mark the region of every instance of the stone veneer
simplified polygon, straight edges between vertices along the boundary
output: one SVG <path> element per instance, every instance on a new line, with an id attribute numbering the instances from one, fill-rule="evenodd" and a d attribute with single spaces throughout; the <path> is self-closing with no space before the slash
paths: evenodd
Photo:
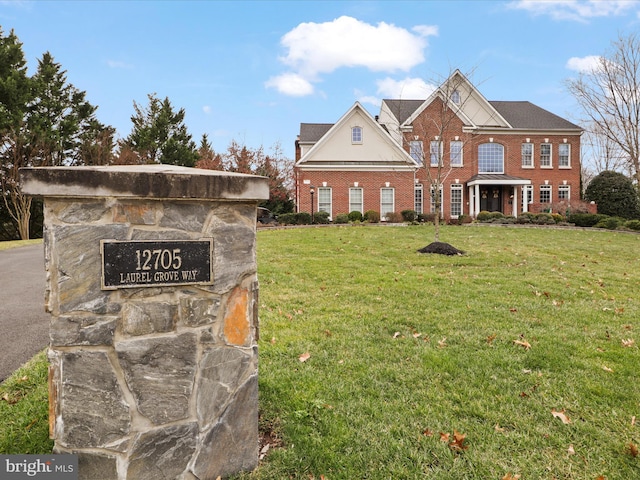
<path id="1" fill-rule="evenodd" d="M 52 315 L 50 331 L 50 424 L 55 452 L 78 454 L 80 479 L 122 480 L 169 479 L 217 479 L 258 466 L 258 291 L 255 230 L 257 201 L 268 198 L 267 178 L 168 166 L 113 167 L 34 168 L 22 170 L 23 192 L 44 197 L 45 229 L 46 308 Z M 101 290 L 101 240 L 196 240 L 213 238 L 212 285 L 158 286 Z"/>

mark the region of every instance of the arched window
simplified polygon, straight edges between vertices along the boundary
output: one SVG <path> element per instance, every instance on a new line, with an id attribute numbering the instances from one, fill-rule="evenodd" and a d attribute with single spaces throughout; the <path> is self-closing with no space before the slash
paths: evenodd
<path id="1" fill-rule="evenodd" d="M 490 173 L 500 174 L 504 173 L 504 149 L 503 145 L 496 143 L 485 143 L 478 146 L 478 173 L 492 174 Z"/>

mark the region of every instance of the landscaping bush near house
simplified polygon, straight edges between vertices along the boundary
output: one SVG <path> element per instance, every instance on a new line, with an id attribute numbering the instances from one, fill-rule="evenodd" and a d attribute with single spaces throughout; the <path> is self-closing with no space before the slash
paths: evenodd
<path id="1" fill-rule="evenodd" d="M 336 215 L 336 217 L 334 219 L 334 223 L 337 224 L 345 224 L 349 223 L 349 218 L 348 214 L 344 213 L 343 213 Z"/>
<path id="2" fill-rule="evenodd" d="M 596 225 L 600 221 L 609 217 L 606 215 L 601 214 L 583 213 L 571 213 L 568 218 L 568 222 L 580 227 L 592 227 Z"/>
<path id="3" fill-rule="evenodd" d="M 524 212 L 520 214 L 519 214 L 517 218 L 517 223 L 520 224 L 531 224 L 535 218 L 536 214 L 529 212 Z"/>
<path id="4" fill-rule="evenodd" d="M 357 211 L 352 211 L 348 214 L 348 218 L 350 222 L 362 222 L 363 218 L 363 216 L 361 212 Z"/>
<path id="5" fill-rule="evenodd" d="M 476 218 L 478 222 L 486 222 L 493 218 L 492 216 L 492 212 L 485 211 L 481 211 L 477 214 Z"/>
<path id="6" fill-rule="evenodd" d="M 313 219 L 315 224 L 329 224 L 330 222 L 329 217 L 329 213 L 327 212 L 322 211 L 314 213 L 314 219 Z"/>
<path id="7" fill-rule="evenodd" d="M 400 213 L 396 212 L 388 212 L 386 217 L 386 221 L 389 223 L 400 223 L 404 220 L 404 216 Z"/>
<path id="8" fill-rule="evenodd" d="M 417 217 L 417 213 L 413 210 L 403 210 L 401 213 L 402 219 L 403 221 L 408 222 L 412 222 L 416 221 Z"/>
<path id="9" fill-rule="evenodd" d="M 458 224 L 460 225 L 465 224 L 469 224 L 473 222 L 473 218 L 469 215 L 465 214 L 463 214 L 458 217 Z"/>
<path id="10" fill-rule="evenodd" d="M 611 230 L 615 230 L 621 226 L 625 224 L 626 220 L 619 217 L 608 217 L 599 221 L 593 228 L 601 228 Z"/>
<path id="11" fill-rule="evenodd" d="M 306 225 L 311 224 L 311 214 L 307 212 L 300 212 L 296 213 L 290 213 L 280 214 L 277 219 L 279 224 L 284 225 Z"/>
<path id="12" fill-rule="evenodd" d="M 369 210 L 367 211 L 366 211 L 363 217 L 363 221 L 370 223 L 379 223 L 380 221 L 380 213 L 374 210 Z"/>
<path id="13" fill-rule="evenodd" d="M 544 212 L 542 212 L 537 214 L 533 220 L 533 224 L 534 223 L 538 225 L 552 225 L 556 224 L 556 222 L 552 214 Z"/>
<path id="14" fill-rule="evenodd" d="M 435 219 L 436 217 L 435 213 L 427 213 L 425 214 L 418 214 L 417 218 L 418 222 L 431 223 L 435 223 Z"/>
<path id="15" fill-rule="evenodd" d="M 636 231 L 640 231 L 640 220 L 628 220 L 630 221 L 625 222 L 624 227 L 631 230 Z"/>
<path id="16" fill-rule="evenodd" d="M 565 221 L 565 216 L 558 213 L 553 213 L 552 216 L 553 219 L 556 224 L 560 223 Z"/>

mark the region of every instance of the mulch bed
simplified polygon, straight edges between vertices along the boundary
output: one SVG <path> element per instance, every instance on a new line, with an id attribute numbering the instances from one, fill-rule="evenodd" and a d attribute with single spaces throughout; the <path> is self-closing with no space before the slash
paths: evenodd
<path id="1" fill-rule="evenodd" d="M 444 255 L 463 255 L 465 252 L 457 249 L 449 244 L 442 242 L 434 242 L 418 250 L 419 253 L 432 253 Z"/>

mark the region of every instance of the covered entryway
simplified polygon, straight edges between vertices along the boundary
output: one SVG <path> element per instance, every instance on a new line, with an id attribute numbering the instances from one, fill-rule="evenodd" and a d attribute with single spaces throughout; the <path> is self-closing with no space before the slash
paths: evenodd
<path id="1" fill-rule="evenodd" d="M 480 211 L 500 212 L 506 215 L 512 215 L 517 218 L 519 210 L 518 206 L 521 202 L 522 194 L 521 190 L 524 185 L 530 185 L 532 181 L 523 178 L 500 174 L 479 174 L 474 176 L 467 182 L 469 203 L 469 215 L 476 217 Z M 527 211 L 527 202 L 524 202 L 522 211 Z M 504 202 L 506 195 L 509 201 Z"/>

